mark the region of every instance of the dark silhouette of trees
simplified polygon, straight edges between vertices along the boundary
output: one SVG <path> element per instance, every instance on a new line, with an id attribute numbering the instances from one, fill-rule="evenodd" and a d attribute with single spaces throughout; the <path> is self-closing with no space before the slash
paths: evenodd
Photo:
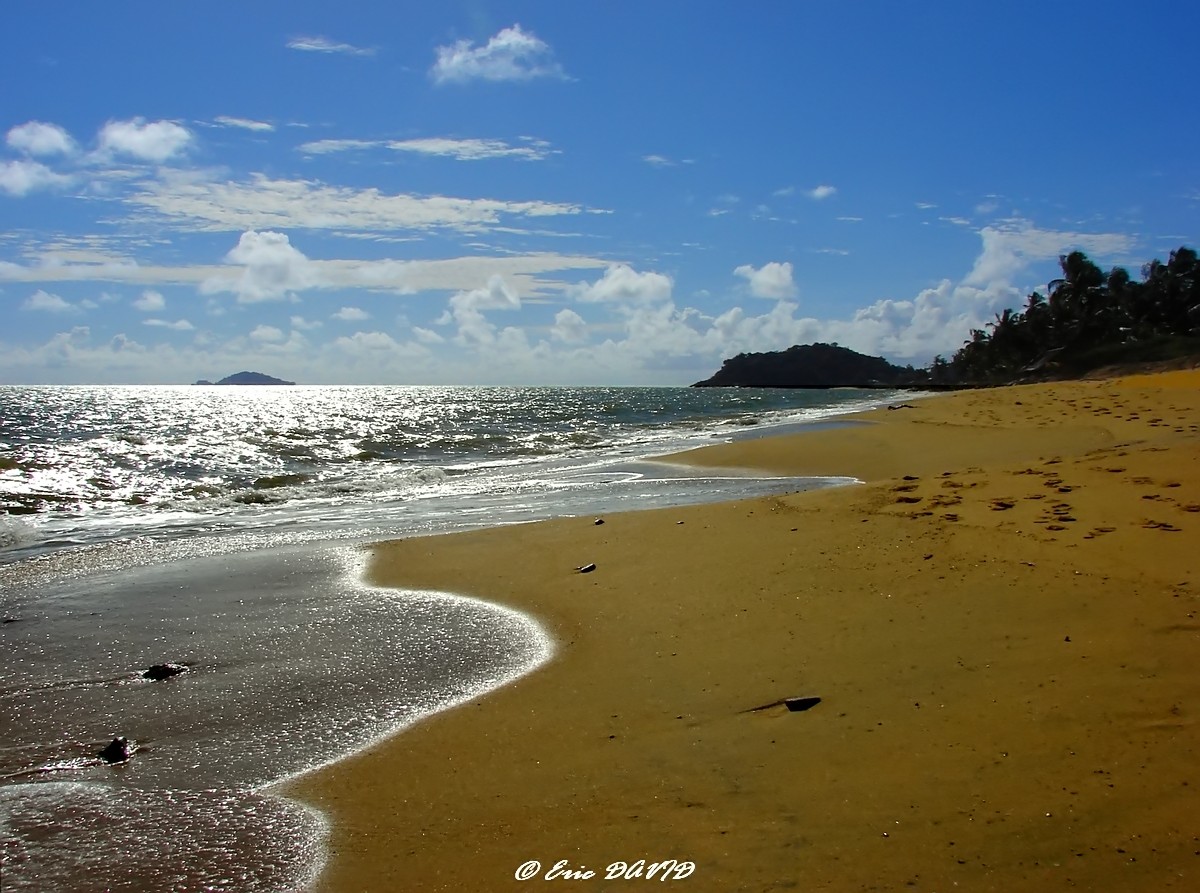
<path id="1" fill-rule="evenodd" d="M 1126 269 L 1115 268 L 1106 274 L 1080 250 L 1060 257 L 1061 277 L 1048 284 L 1048 295 L 1032 293 L 1022 311 L 1005 310 L 983 329 L 976 329 L 948 363 L 938 357 L 930 369 L 931 379 L 963 383 L 988 383 L 1035 375 L 1077 374 L 1107 363 L 1161 359 L 1168 356 L 1200 352 L 1200 267 L 1195 250 L 1183 246 L 1170 254 L 1168 262 L 1152 261 L 1142 268 L 1142 281 L 1134 281 Z"/>

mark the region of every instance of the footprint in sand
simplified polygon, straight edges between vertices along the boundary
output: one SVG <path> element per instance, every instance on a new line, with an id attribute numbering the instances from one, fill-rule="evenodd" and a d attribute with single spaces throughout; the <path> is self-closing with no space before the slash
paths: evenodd
<path id="1" fill-rule="evenodd" d="M 963 501 L 961 497 L 955 495 L 953 496 L 935 496 L 930 499 L 929 505 L 935 507 L 948 507 L 958 505 Z"/>
<path id="2" fill-rule="evenodd" d="M 1149 529 L 1156 529 L 1171 532 L 1179 532 L 1181 529 L 1170 523 L 1147 519 L 1140 525 L 1144 528 Z"/>

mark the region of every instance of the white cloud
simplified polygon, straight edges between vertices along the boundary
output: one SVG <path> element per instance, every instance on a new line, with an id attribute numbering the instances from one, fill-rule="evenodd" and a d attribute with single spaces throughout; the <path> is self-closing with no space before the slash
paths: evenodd
<path id="1" fill-rule="evenodd" d="M 504 280 L 501 275 L 491 275 L 485 287 L 459 292 L 449 299 L 447 312 L 438 320 L 438 324 L 456 323 L 458 331 L 456 342 L 463 345 L 477 345 L 494 343 L 496 336 L 496 327 L 484 317 L 483 310 L 518 310 L 521 306 L 520 296 Z"/>
<path id="2" fill-rule="evenodd" d="M 481 310 L 512 310 L 519 309 L 521 305 L 520 297 L 505 281 L 501 275 L 492 275 L 484 287 L 458 293 L 450 299 L 450 307 L 455 308 L 460 307 Z"/>
<path id="3" fill-rule="evenodd" d="M 484 46 L 477 47 L 469 40 L 460 40 L 449 46 L 437 47 L 437 60 L 429 73 L 436 83 L 462 83 L 474 80 L 503 81 L 525 81 L 541 77 L 565 77 L 549 45 L 516 24 L 492 36 Z"/>
<path id="4" fill-rule="evenodd" d="M 789 262 L 770 262 L 757 269 L 750 265 L 742 265 L 734 269 L 734 274 L 744 278 L 748 281 L 751 293 L 756 297 L 779 299 L 793 297 L 796 293 L 796 287 L 793 280 L 793 265 Z"/>
<path id="5" fill-rule="evenodd" d="M 775 190 L 772 195 L 776 197 L 789 197 L 795 194 L 795 186 L 787 186 Z"/>
<path id="6" fill-rule="evenodd" d="M 392 150 L 447 157 L 459 160 L 475 160 L 508 157 L 524 160 L 543 160 L 553 153 L 548 142 L 540 140 L 526 140 L 526 145 L 516 146 L 494 139 L 469 139 L 426 138 L 401 141 L 391 141 L 385 144 Z"/>
<path id="7" fill-rule="evenodd" d="M 347 43 L 335 41 L 323 36 L 298 36 L 288 41 L 287 47 L 295 50 L 321 53 L 366 56 L 373 55 L 376 51 L 372 48 L 358 47 Z"/>
<path id="8" fill-rule="evenodd" d="M 59 125 L 37 121 L 31 121 L 15 126 L 8 131 L 5 142 L 12 148 L 26 154 L 39 156 L 56 155 L 73 155 L 76 151 L 76 144 L 67 131 Z"/>
<path id="9" fill-rule="evenodd" d="M 668 158 L 657 154 L 650 154 L 643 156 L 642 160 L 650 165 L 658 167 L 667 167 L 674 166 L 675 162 Z"/>
<path id="10" fill-rule="evenodd" d="M 355 307 L 343 306 L 340 310 L 332 314 L 332 318 L 344 321 L 363 321 L 370 318 L 370 314 L 360 308 Z"/>
<path id="11" fill-rule="evenodd" d="M 257 342 L 270 343 L 278 343 L 284 341 L 286 336 L 279 328 L 263 324 L 258 326 L 249 334 L 249 338 Z"/>
<path id="12" fill-rule="evenodd" d="M 452 158 L 456 160 L 469 161 L 497 158 L 515 158 L 521 160 L 543 160 L 553 154 L 558 154 L 547 141 L 530 137 L 522 137 L 522 145 L 516 145 L 497 139 L 460 139 L 440 137 L 401 140 L 323 139 L 305 143 L 298 147 L 299 151 L 312 155 L 330 154 L 340 152 L 384 148 L 395 151 Z"/>
<path id="13" fill-rule="evenodd" d="M 240 304 L 282 299 L 290 293 L 316 286 L 317 280 L 312 265 L 304 254 L 291 245 L 286 234 L 268 231 L 259 232 L 251 230 L 242 234 L 237 245 L 225 257 L 226 262 L 243 267 L 235 278 L 211 277 L 201 284 L 201 293 L 233 292 Z"/>
<path id="14" fill-rule="evenodd" d="M 146 312 L 154 312 L 159 311 L 165 308 L 165 298 L 161 293 L 151 290 L 146 290 L 137 298 L 132 302 L 132 306 L 136 309 Z"/>
<path id="15" fill-rule="evenodd" d="M 22 309 L 26 310 L 56 313 L 73 313 L 78 312 L 78 308 L 59 296 L 39 289 L 22 304 Z"/>
<path id="16" fill-rule="evenodd" d="M 1120 233 L 1082 233 L 1039 229 L 1027 220 L 1013 219 L 979 230 L 984 247 L 963 284 L 976 286 L 996 282 L 1007 282 L 1033 262 L 1054 259 L 1073 250 L 1081 250 L 1100 257 L 1121 254 L 1132 249 L 1135 243 L 1134 237 Z"/>
<path id="17" fill-rule="evenodd" d="M 835 186 L 822 184 L 814 188 L 806 193 L 809 197 L 815 200 L 824 200 L 836 194 L 837 190 Z"/>
<path id="18" fill-rule="evenodd" d="M 189 229 L 207 231 L 302 228 L 380 231 L 443 228 L 471 231 L 496 227 L 506 216 L 535 217 L 578 214 L 583 209 L 577 205 L 538 201 L 511 202 L 487 199 L 463 199 L 440 196 L 387 195 L 374 188 L 358 190 L 299 180 L 272 180 L 258 175 L 249 182 L 216 182 L 188 176 L 168 176 L 144 183 L 142 189 L 125 200 L 184 223 Z"/>
<path id="19" fill-rule="evenodd" d="M 568 308 L 564 308 L 555 315 L 554 324 L 551 330 L 552 337 L 566 343 L 579 343 L 586 340 L 588 327 L 586 322 L 578 313 Z"/>
<path id="20" fill-rule="evenodd" d="M 58 174 L 39 162 L 21 159 L 16 161 L 0 162 L 0 191 L 19 197 L 41 189 L 53 188 L 67 185 L 72 180 L 69 176 Z"/>
<path id="21" fill-rule="evenodd" d="M 225 127 L 243 129 L 256 132 L 270 132 L 275 130 L 275 125 L 268 123 L 250 119 L 227 116 L 219 116 L 214 119 L 215 124 Z"/>
<path id="22" fill-rule="evenodd" d="M 293 315 L 290 319 L 290 323 L 293 329 L 304 331 L 309 331 L 321 328 L 323 324 L 319 321 L 310 321 L 299 315 Z"/>
<path id="23" fill-rule="evenodd" d="M 298 150 L 307 154 L 330 154 L 338 152 L 371 148 L 386 145 L 385 141 L 352 139 L 323 139 L 304 143 L 299 146 Z"/>
<path id="24" fill-rule="evenodd" d="M 670 299 L 673 286 L 672 278 L 656 272 L 639 273 L 623 263 L 608 266 L 601 278 L 594 283 L 577 286 L 573 291 L 578 300 L 587 302 L 648 303 Z"/>
<path id="25" fill-rule="evenodd" d="M 182 319 L 172 322 L 156 318 L 148 318 L 142 322 L 146 326 L 166 328 L 175 331 L 192 331 L 195 327 L 189 320 Z"/>
<path id="26" fill-rule="evenodd" d="M 101 154 L 120 154 L 147 162 L 161 163 L 185 151 L 192 142 L 192 134 L 185 127 L 170 121 L 147 122 L 140 117 L 125 121 L 108 121 L 98 134 Z"/>
<path id="27" fill-rule="evenodd" d="M 418 341 L 424 344 L 443 344 L 445 340 L 441 335 L 434 331 L 413 325 L 412 332 Z"/>

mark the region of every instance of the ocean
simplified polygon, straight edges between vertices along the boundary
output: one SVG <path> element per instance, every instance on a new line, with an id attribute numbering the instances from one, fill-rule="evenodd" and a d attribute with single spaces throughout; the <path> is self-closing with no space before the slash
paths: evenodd
<path id="1" fill-rule="evenodd" d="M 657 388 L 263 387 L 8 387 L 0 387 L 0 815 L 2 889 L 6 891 L 196 890 L 279 891 L 302 889 L 320 872 L 327 829 L 322 815 L 271 793 L 273 784 L 336 760 L 420 719 L 530 672 L 551 657 L 555 645 L 532 617 L 457 594 L 377 589 L 363 581 L 364 545 L 374 541 L 535 520 L 731 499 L 837 484 L 848 478 L 786 478 L 700 470 L 656 461 L 655 457 L 715 441 L 810 427 L 895 400 L 895 392 Z M 97 753 L 118 735 L 129 738 L 133 756 L 110 766 Z M 170 662 L 187 670 L 159 682 L 142 677 L 149 666 Z"/>

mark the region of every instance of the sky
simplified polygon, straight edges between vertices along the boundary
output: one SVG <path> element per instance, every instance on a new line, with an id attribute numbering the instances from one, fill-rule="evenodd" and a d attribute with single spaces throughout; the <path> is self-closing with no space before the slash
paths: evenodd
<path id="1" fill-rule="evenodd" d="M 1200 71 L 1184 37 L 1200 31 L 1200 5 L 1166 0 L 994 2 L 860 0 L 548 0 L 334 3 L 299 0 L 93 3 L 10 0 L 0 43 L 0 383 L 187 383 L 249 369 L 308 384 L 684 385 L 711 375 L 728 356 L 824 340 L 914 366 L 954 352 L 971 332 L 1055 277 L 1059 255 L 1081 249 L 1103 268 L 1140 266 L 1183 245 L 1200 247 Z"/>

